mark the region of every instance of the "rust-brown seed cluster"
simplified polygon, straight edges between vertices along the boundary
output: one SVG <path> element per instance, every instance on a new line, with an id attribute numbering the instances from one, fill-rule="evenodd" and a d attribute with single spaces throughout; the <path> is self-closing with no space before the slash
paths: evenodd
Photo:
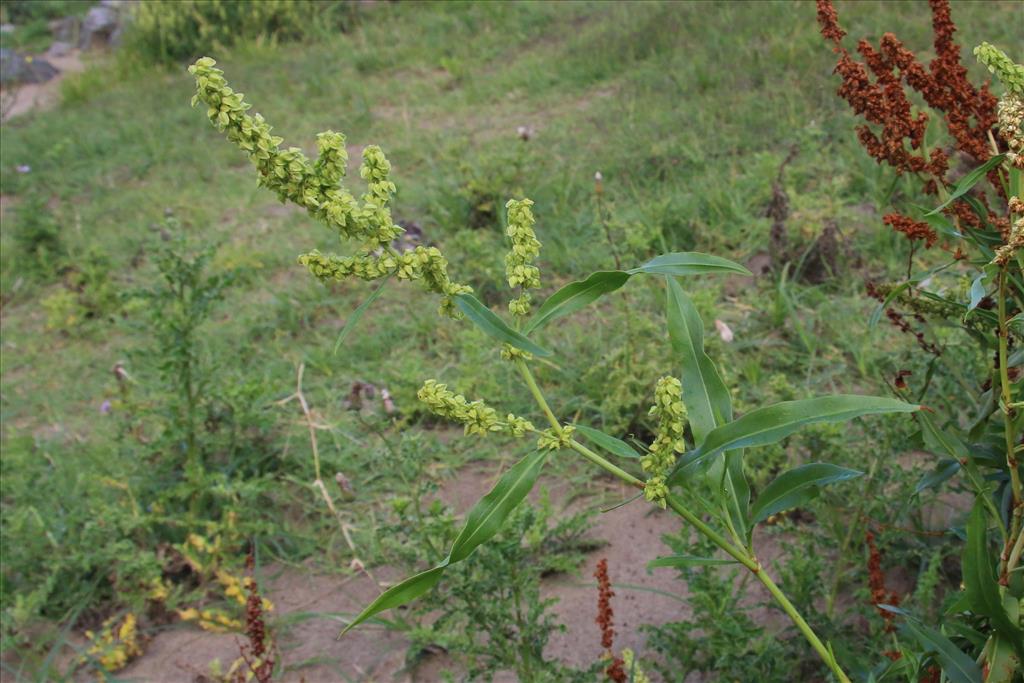
<path id="1" fill-rule="evenodd" d="M 612 652 L 615 634 L 613 619 L 614 615 L 611 605 L 611 599 L 615 594 L 611 587 L 611 583 L 609 578 L 607 560 L 603 558 L 597 563 L 594 575 L 598 582 L 598 613 L 596 621 L 601 630 L 601 644 L 611 662 L 605 672 L 608 679 L 617 683 L 626 683 L 627 678 L 624 668 L 624 662 Z"/>
<path id="2" fill-rule="evenodd" d="M 926 68 L 893 33 L 884 33 L 877 48 L 866 40 L 859 40 L 856 49 L 863 61 L 859 61 L 841 44 L 845 35 L 831 0 L 818 0 L 818 19 L 823 37 L 832 43 L 838 60 L 835 72 L 843 79 L 837 93 L 868 123 L 856 127 L 858 139 L 873 158 L 894 168 L 899 174 L 912 173 L 921 177 L 925 194 L 938 195 L 940 186 L 948 185 L 946 176 L 950 168 L 950 153 L 954 149 L 969 157 L 974 165 L 983 164 L 993 153 L 990 136 L 997 119 L 997 99 L 989 91 L 987 82 L 978 89 L 967 79 L 967 70 L 960 61 L 960 46 L 953 40 L 956 29 L 951 17 L 948 0 L 930 0 L 935 55 Z M 941 114 L 952 139 L 950 151 L 938 147 L 928 150 L 923 143 L 930 115 L 922 111 L 913 114 L 909 91 L 917 92 L 932 110 Z M 929 227 L 900 214 L 889 214 L 885 222 L 912 240 L 924 240 L 926 248 L 932 246 L 938 237 Z M 966 203 L 957 200 L 947 211 L 972 227 L 978 226 L 978 219 Z M 992 186 L 1005 199 L 997 171 L 988 173 Z"/>

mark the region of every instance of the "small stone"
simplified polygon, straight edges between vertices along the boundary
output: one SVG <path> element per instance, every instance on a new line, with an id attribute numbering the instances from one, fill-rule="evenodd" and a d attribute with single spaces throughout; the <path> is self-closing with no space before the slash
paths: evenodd
<path id="1" fill-rule="evenodd" d="M 57 58 L 67 56 L 72 51 L 73 47 L 70 43 L 62 41 L 54 41 L 46 52 L 46 57 Z"/>
<path id="2" fill-rule="evenodd" d="M 57 69 L 44 59 L 23 55 L 7 48 L 1 48 L 0 53 L 0 84 L 6 85 L 22 83 L 42 83 L 51 79 L 59 73 Z"/>
<path id="3" fill-rule="evenodd" d="M 81 21 L 79 17 L 73 16 L 69 16 L 52 20 L 48 23 L 48 27 L 54 39 L 59 42 L 74 44 L 78 42 L 81 26 Z"/>
<path id="4" fill-rule="evenodd" d="M 101 4 L 90 9 L 86 15 L 81 28 L 80 47 L 88 48 L 98 44 L 113 44 L 115 35 L 119 33 L 121 22 L 118 10 L 116 6 Z"/>

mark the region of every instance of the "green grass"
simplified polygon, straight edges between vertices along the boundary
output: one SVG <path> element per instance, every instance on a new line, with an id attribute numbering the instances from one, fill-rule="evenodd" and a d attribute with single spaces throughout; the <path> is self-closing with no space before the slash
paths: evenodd
<path id="1" fill-rule="evenodd" d="M 381 3 L 362 9 L 358 29 L 314 45 L 248 45 L 214 55 L 232 86 L 246 95 L 289 144 L 311 151 L 317 131 L 344 131 L 352 147 L 380 144 L 395 167 L 395 217 L 421 224 L 427 240 L 443 248 L 455 278 L 470 281 L 493 305 L 502 305 L 502 206 L 508 197 L 528 196 L 536 202 L 545 288 L 615 265 L 595 204 L 593 173 L 601 171 L 614 249 L 628 266 L 665 251 L 699 250 L 743 261 L 769 249 L 766 207 L 780 163 L 795 149 L 784 179 L 791 200 L 790 241 L 806 248 L 830 219 L 840 225 L 846 255 L 843 276 L 818 287 L 768 276 L 756 281 L 702 281 L 689 284 L 707 322 L 724 319 L 737 334 L 731 347 L 709 334 L 708 345 L 744 407 L 776 394 L 780 375 L 798 396 L 847 389 L 883 394 L 888 349 L 907 340 L 862 325 L 873 305 L 863 297 L 863 279 L 897 277 L 907 259 L 904 245 L 881 228 L 878 210 L 893 191 L 892 180 L 855 143 L 853 116 L 836 96 L 832 54 L 818 34 L 812 3 L 449 4 Z M 354 380 L 389 388 L 406 426 L 422 424 L 414 393 L 425 378 L 437 377 L 468 396 L 507 397 L 498 410 L 529 412 L 531 399 L 483 336 L 464 323 L 436 322 L 436 302 L 409 286 L 392 283 L 336 355 L 331 350 L 345 319 L 374 288 L 363 283 L 321 287 L 294 260 L 303 250 L 339 250 L 325 230 L 255 186 L 253 170 L 188 104 L 193 85 L 184 68 L 126 69 L 108 61 L 65 83 L 65 104 L 3 125 L 0 182 L 13 207 L 5 211 L 2 239 L 2 441 L 5 477 L 4 518 L 27 498 L 44 507 L 97 483 L 88 476 L 145 477 L 124 449 L 111 448 L 117 427 L 98 409 L 118 391 L 110 367 L 121 360 L 142 385 L 155 383 L 151 334 L 133 306 L 63 330 L 49 327 L 43 302 L 68 286 L 60 263 L 76 263 L 92 248 L 107 255 L 111 279 L 125 291 L 154 279 L 152 258 L 167 211 L 196 242 L 219 244 L 218 268 L 240 267 L 246 275 L 217 308 L 202 335 L 226 382 L 256 385 L 259 409 L 272 424 L 269 450 L 282 456 L 282 480 L 301 482 L 312 478 L 305 432 L 274 400 L 292 392 L 296 365 L 304 362 L 309 397 L 338 427 L 324 452 L 327 472 L 343 471 L 378 496 L 389 490 L 372 471 L 387 467 L 376 436 L 340 406 Z M 657 377 L 673 370 L 656 286 L 630 283 L 624 302 L 611 302 L 545 331 L 541 342 L 558 353 L 541 378 L 558 403 L 593 424 L 636 429 Z M 846 3 L 839 10 L 854 38 L 891 30 L 927 57 L 931 32 L 924 3 Z M 280 508 L 305 510 L 268 534 L 294 540 L 279 547 L 279 557 L 318 555 L 330 527 L 309 491 L 297 484 L 273 497 Z M 959 42 L 968 48 L 984 40 L 1019 49 L 1013 3 L 955 3 Z M 66 255 L 34 264 L 19 242 L 33 200 L 53 217 Z M 627 338 L 637 354 L 629 390 L 608 389 Z M 444 461 L 452 467 L 470 457 L 496 458 L 503 445 L 461 443 Z M 5 552 L 44 553 L 42 548 L 14 548 L 5 530 Z M 5 575 L 5 610 L 19 579 Z M 516 134 L 521 125 L 534 131 L 525 143 Z M 335 537 L 329 557 L 345 553 Z"/>

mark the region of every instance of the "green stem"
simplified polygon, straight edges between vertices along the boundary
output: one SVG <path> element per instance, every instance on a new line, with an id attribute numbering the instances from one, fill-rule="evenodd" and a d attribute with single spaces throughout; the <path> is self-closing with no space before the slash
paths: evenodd
<path id="1" fill-rule="evenodd" d="M 560 435 L 562 431 L 561 425 L 551 410 L 547 403 L 525 361 L 520 358 L 515 361 L 516 365 L 524 379 L 535 400 L 541 408 L 555 432 Z"/>
<path id="2" fill-rule="evenodd" d="M 1024 505 L 1024 494 L 1015 453 L 1015 427 L 1014 410 L 1011 406 L 1012 402 L 1012 391 L 1009 377 L 1008 358 L 1008 330 L 1006 310 L 1006 266 L 1000 271 L 998 293 L 998 317 L 999 321 L 998 338 L 999 371 L 1004 415 L 1004 433 L 1006 444 L 1006 458 L 1010 476 L 1013 499 L 1013 520 L 1010 531 L 1010 539 L 1019 532 L 1018 523 L 1021 516 L 1015 512 Z"/>
<path id="3" fill-rule="evenodd" d="M 1022 553 L 1024 553 L 1024 528 L 1018 532 L 1018 535 L 1013 547 L 1010 552 L 1006 565 L 1004 575 L 1008 576 L 1016 567 L 1020 560 Z"/>
<path id="4" fill-rule="evenodd" d="M 644 482 L 620 468 L 601 456 L 571 438 L 568 443 L 569 447 L 603 469 L 633 486 L 640 488 L 644 488 Z M 516 364 L 535 400 L 546 416 L 556 434 L 560 436 L 564 433 L 562 426 L 553 413 L 549 406 L 526 363 L 521 359 L 517 359 Z"/>
<path id="5" fill-rule="evenodd" d="M 850 683 L 850 680 L 836 661 L 832 653 L 818 637 L 787 597 L 762 568 L 758 560 L 741 548 L 737 548 L 691 512 L 676 498 L 670 495 L 666 499 L 669 506 L 702 534 L 735 559 L 757 577 L 815 650 L 841 683 Z"/>
<path id="6" fill-rule="evenodd" d="M 596 464 L 615 476 L 635 487 L 643 489 L 645 485 L 643 481 L 623 470 L 596 453 L 574 440 L 570 440 L 569 445 L 572 449 L 579 453 L 592 462 Z"/>

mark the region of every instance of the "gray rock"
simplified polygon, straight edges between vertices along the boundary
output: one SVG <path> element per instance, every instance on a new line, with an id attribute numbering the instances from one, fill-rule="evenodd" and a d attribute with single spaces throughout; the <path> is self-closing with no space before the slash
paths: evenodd
<path id="1" fill-rule="evenodd" d="M 16 28 L 13 24 L 6 23 L 4 24 L 0 24 L 0 34 L 10 34 L 14 32 Z"/>
<path id="2" fill-rule="evenodd" d="M 78 43 L 81 26 L 81 19 L 76 16 L 69 16 L 50 21 L 48 25 L 54 40 L 65 43 L 74 44 Z"/>
<path id="3" fill-rule="evenodd" d="M 0 53 L 0 84 L 6 85 L 22 83 L 40 83 L 50 80 L 58 74 L 59 70 L 44 59 L 22 55 L 8 48 L 1 48 Z"/>
<path id="4" fill-rule="evenodd" d="M 99 44 L 111 44 L 111 38 L 120 27 L 121 19 L 116 6 L 109 6 L 101 4 L 90 9 L 86 15 L 82 24 L 79 45 L 84 49 Z"/>
<path id="5" fill-rule="evenodd" d="M 46 57 L 58 58 L 66 56 L 74 49 L 71 43 L 60 41 L 55 41 L 50 46 L 45 54 Z"/>

